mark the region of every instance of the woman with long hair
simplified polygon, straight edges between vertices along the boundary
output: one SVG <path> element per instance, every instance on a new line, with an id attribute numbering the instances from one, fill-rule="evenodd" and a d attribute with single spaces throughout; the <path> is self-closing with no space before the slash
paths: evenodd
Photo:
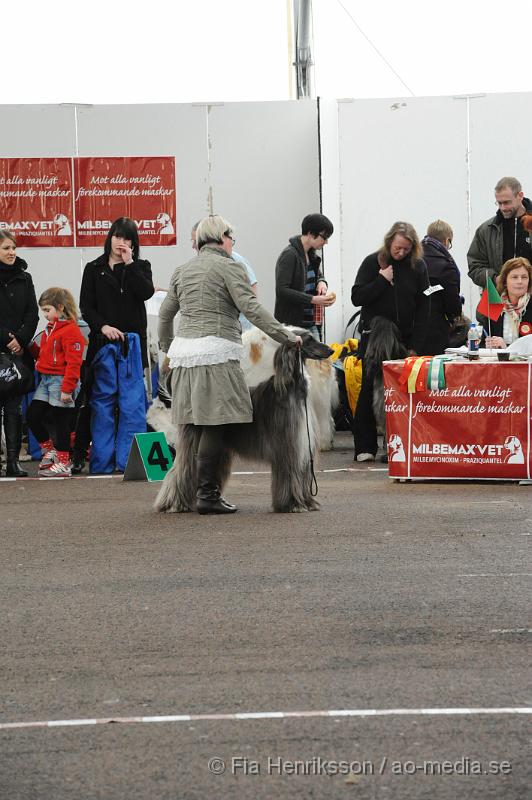
<path id="1" fill-rule="evenodd" d="M 355 460 L 364 462 L 375 460 L 378 447 L 376 423 L 372 408 L 373 392 L 373 377 L 364 367 L 364 356 L 373 317 L 379 316 L 395 322 L 402 342 L 410 354 L 422 354 L 423 344 L 426 338 L 430 301 L 425 292 L 430 283 L 419 238 L 413 226 L 405 222 L 396 222 L 385 235 L 383 244 L 380 250 L 367 256 L 360 266 L 352 290 L 351 297 L 353 305 L 361 307 L 359 354 L 363 361 L 363 371 L 362 386 L 355 411 L 354 426 Z"/>
<path id="2" fill-rule="evenodd" d="M 139 257 L 139 234 L 134 220 L 122 216 L 113 222 L 105 241 L 103 254 L 85 266 L 80 295 L 80 306 L 83 318 L 90 328 L 86 365 L 88 377 L 85 382 L 85 394 L 90 397 L 92 416 L 91 432 L 93 445 L 91 453 L 91 473 L 109 473 L 124 470 L 133 435 L 146 430 L 144 398 L 143 369 L 148 366 L 146 302 L 154 293 L 150 262 Z M 82 432 L 79 425 L 76 434 L 75 459 L 85 449 L 88 435 L 85 425 L 85 436 L 77 437 Z M 89 406 L 85 398 L 85 410 Z"/>
<path id="3" fill-rule="evenodd" d="M 10 231 L 0 229 L 0 350 L 24 358 L 29 358 L 28 365 L 33 371 L 33 361 L 28 355 L 28 348 L 35 333 L 38 322 L 38 309 L 34 286 L 31 276 L 27 271 L 27 262 L 16 255 L 16 239 Z M 18 460 L 22 438 L 22 396 L 0 398 L 0 415 L 3 411 L 3 421 L 6 443 L 6 475 L 10 477 L 27 477 L 27 472 L 20 467 Z"/>

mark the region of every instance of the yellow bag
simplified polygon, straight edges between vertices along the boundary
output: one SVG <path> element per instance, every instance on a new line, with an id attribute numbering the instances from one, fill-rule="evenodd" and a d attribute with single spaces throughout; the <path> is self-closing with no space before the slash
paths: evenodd
<path id="1" fill-rule="evenodd" d="M 330 359 L 334 361 L 341 358 L 343 362 L 346 392 L 351 412 L 354 416 L 355 411 L 362 384 L 362 359 L 357 356 L 359 340 L 354 338 L 348 338 L 343 344 L 335 343 L 329 345 L 334 352 Z"/>

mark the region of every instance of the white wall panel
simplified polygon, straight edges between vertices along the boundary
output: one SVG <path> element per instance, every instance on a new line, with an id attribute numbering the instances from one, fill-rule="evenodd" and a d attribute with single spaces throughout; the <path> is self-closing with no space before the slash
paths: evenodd
<path id="1" fill-rule="evenodd" d="M 439 218 L 449 221 L 454 230 L 453 254 L 465 277 L 467 271 L 465 255 L 468 247 L 467 232 L 467 175 L 466 156 L 467 134 L 464 102 L 450 98 L 421 98 L 401 100 L 365 100 L 339 103 L 340 160 L 343 254 L 344 313 L 346 321 L 354 310 L 350 301 L 350 290 L 362 260 L 381 246 L 384 235 L 395 221 L 402 220 L 413 223 L 421 239 L 429 222 Z"/>
<path id="2" fill-rule="evenodd" d="M 75 140 L 74 107 L 66 105 L 44 105 L 5 105 L 1 107 L 0 148 L 0 158 L 61 157 L 72 157 L 75 153 Z"/>
<path id="3" fill-rule="evenodd" d="M 176 156 L 176 215 L 177 245 L 169 247 L 142 247 L 142 255 L 151 261 L 155 284 L 166 287 L 174 269 L 193 255 L 190 245 L 190 230 L 195 221 L 208 211 L 208 186 L 206 108 L 202 105 L 157 105 L 93 106 L 80 108 L 78 114 L 78 147 L 80 156 Z M 92 250 L 83 253 L 84 262 L 94 258 L 100 251 Z"/>
<path id="4" fill-rule="evenodd" d="M 526 196 L 532 199 L 532 162 L 528 132 L 532 126 L 532 94 L 516 94 L 484 95 L 470 99 L 471 161 L 471 208 L 472 236 L 480 223 L 495 214 L 497 209 L 494 204 L 494 186 L 502 176 L 514 176 L 521 182 Z"/>
<path id="5" fill-rule="evenodd" d="M 210 181 L 212 186 L 214 211 L 223 215 L 235 226 L 237 242 L 235 249 L 250 261 L 258 278 L 260 300 L 272 313 L 274 307 L 275 265 L 278 256 L 290 237 L 300 233 L 301 220 L 307 214 L 319 210 L 319 169 L 316 100 L 212 105 L 208 122 L 211 166 Z"/>
<path id="6" fill-rule="evenodd" d="M 345 288 L 342 266 L 343 250 L 341 205 L 340 200 L 340 184 L 338 122 L 338 103 L 334 100 L 319 99 L 320 110 L 319 118 L 320 134 L 322 202 L 322 212 L 332 221 L 335 230 L 333 235 L 323 250 L 323 267 L 330 291 L 335 291 L 337 295 L 337 302 L 325 310 L 325 336 L 327 342 L 343 341 L 345 324 L 344 319 L 343 297 Z"/>

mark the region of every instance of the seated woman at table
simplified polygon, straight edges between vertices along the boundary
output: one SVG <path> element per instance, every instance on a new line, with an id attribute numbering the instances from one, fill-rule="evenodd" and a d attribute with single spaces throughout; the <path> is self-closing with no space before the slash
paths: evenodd
<path id="1" fill-rule="evenodd" d="M 530 293 L 532 289 L 532 265 L 525 257 L 516 257 L 505 262 L 497 278 L 496 287 L 504 304 L 504 308 L 498 320 L 494 321 L 477 312 L 477 319 L 484 329 L 484 334 L 481 345 L 488 348 L 503 349 L 522 336 L 532 334 L 532 304 L 530 300 Z M 491 336 L 487 335 L 491 327 Z"/>

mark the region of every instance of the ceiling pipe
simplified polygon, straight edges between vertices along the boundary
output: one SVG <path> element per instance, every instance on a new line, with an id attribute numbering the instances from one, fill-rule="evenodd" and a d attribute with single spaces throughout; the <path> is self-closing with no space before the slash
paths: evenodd
<path id="1" fill-rule="evenodd" d="M 296 95 L 298 99 L 312 97 L 312 69 L 313 65 L 311 43 L 312 45 L 312 13 L 311 0 L 293 0 L 295 40 L 295 57 Z"/>

